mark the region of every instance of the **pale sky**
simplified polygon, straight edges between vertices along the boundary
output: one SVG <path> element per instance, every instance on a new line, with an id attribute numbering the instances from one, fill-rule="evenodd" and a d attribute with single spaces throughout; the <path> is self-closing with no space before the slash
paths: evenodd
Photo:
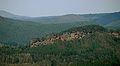
<path id="1" fill-rule="evenodd" d="M 54 16 L 58 15 L 71 14 L 82 14 L 97 13 L 104 13 L 120 11 L 120 0 L 0 0 L 0 10 L 4 10 L 12 13 L 17 15 L 26 16 L 38 17 L 39 16 Z"/>

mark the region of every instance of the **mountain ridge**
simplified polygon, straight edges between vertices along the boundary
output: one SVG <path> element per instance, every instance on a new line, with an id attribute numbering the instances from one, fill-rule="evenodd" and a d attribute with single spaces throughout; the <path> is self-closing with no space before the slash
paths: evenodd
<path id="1" fill-rule="evenodd" d="M 45 35 L 50 33 L 54 33 L 62 31 L 67 29 L 70 28 L 77 26 L 91 24 L 98 24 L 95 22 L 88 22 L 90 21 L 86 22 L 80 22 L 68 23 L 52 24 L 43 24 L 36 22 L 28 21 L 16 20 L 8 18 L 2 17 L 0 17 L 0 39 L 1 39 L 0 41 L 1 43 L 10 44 L 8 43 L 13 44 L 17 44 L 15 43 L 21 44 L 29 42 L 30 39 L 36 37 L 41 37 Z"/>
<path id="2" fill-rule="evenodd" d="M 16 19 L 4 17 L 0 15 L 0 38 L 1 38 L 0 42 L 1 42 L 5 43 L 7 40 L 9 44 L 9 40 L 11 44 L 18 42 L 29 42 L 30 39 L 33 38 L 41 37 L 45 35 L 50 33 L 54 33 L 58 32 L 63 31 L 70 28 L 79 26 L 90 25 L 95 24 L 103 26 L 107 28 L 114 29 L 120 29 L 120 21 L 119 23 L 120 19 L 120 12 L 115 12 L 117 13 L 112 13 L 96 14 L 98 15 L 94 14 L 93 16 L 93 14 L 79 15 L 70 14 L 61 16 L 45 17 L 31 18 L 28 20 L 29 19 L 24 20 L 26 19 Z M 25 36 L 25 38 L 21 37 L 24 36 Z M 38 21 L 33 21 L 36 20 Z"/>
<path id="3" fill-rule="evenodd" d="M 46 45 L 53 44 L 59 41 L 63 42 L 70 41 L 81 40 L 87 37 L 91 36 L 95 34 L 99 34 L 97 35 L 102 34 L 103 34 L 114 37 L 119 38 L 120 38 L 120 32 L 119 31 L 117 32 L 113 31 L 115 32 L 107 32 L 109 31 L 105 28 L 101 26 L 97 25 L 84 25 L 86 26 L 76 27 L 72 28 L 59 33 L 50 34 L 44 37 L 40 38 L 35 38 L 31 39 L 30 44 L 30 46 L 31 48 L 36 47 L 43 45 Z"/>
<path id="4" fill-rule="evenodd" d="M 21 20 L 31 18 L 27 16 L 22 16 L 11 13 L 7 11 L 1 10 L 0 11 L 0 16 L 8 18 Z"/>
<path id="5" fill-rule="evenodd" d="M 37 22 L 45 24 L 50 24 L 65 23 L 70 23 L 84 21 L 95 21 L 99 23 L 100 24 L 106 25 L 107 24 L 111 23 L 111 22 L 116 20 L 116 21 L 120 19 L 120 12 L 115 12 L 111 13 L 103 13 L 89 14 L 69 14 L 58 16 L 53 16 L 39 17 L 28 17 L 24 16 L 26 17 L 22 16 L 18 16 L 18 18 L 17 16 L 13 14 L 15 16 L 17 17 L 10 17 L 6 16 L 3 14 L 3 18 L 4 16 L 9 18 L 22 20 L 25 21 L 30 21 Z M 1 13 L 0 11 L 0 15 L 2 15 Z M 6 12 L 5 10 L 4 12 Z M 7 13 L 9 13 L 8 11 Z"/>

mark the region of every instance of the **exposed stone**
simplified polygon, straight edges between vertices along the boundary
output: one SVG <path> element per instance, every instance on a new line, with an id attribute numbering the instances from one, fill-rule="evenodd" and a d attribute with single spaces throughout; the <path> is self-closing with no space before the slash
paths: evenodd
<path id="1" fill-rule="evenodd" d="M 76 39 L 80 39 L 84 37 L 86 34 L 87 33 L 81 32 L 73 32 L 69 33 L 67 32 L 60 35 L 56 35 L 48 36 L 47 37 L 43 39 L 37 38 L 33 38 L 30 42 L 31 46 L 30 44 L 30 47 L 36 47 L 42 45 L 52 44 L 56 41 L 59 40 L 64 41 L 68 41 Z"/>

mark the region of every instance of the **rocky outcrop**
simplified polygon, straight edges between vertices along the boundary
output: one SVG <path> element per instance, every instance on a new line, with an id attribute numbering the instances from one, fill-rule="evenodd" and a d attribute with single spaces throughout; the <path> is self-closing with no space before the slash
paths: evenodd
<path id="1" fill-rule="evenodd" d="M 120 36 L 120 32 L 112 32 L 108 34 L 111 35 L 117 38 L 119 38 Z"/>
<path id="2" fill-rule="evenodd" d="M 46 45 L 55 43 L 57 41 L 68 41 L 77 39 L 81 39 L 86 36 L 92 34 L 92 32 L 83 32 L 75 31 L 77 32 L 73 31 L 75 32 L 65 32 L 58 34 L 60 33 L 56 34 L 52 34 L 47 36 L 40 39 L 41 38 L 33 38 L 30 43 L 30 47 L 36 47 L 42 45 Z M 114 32 L 108 33 L 110 32 L 104 32 L 114 37 L 119 38 L 120 38 L 120 32 Z M 99 33 L 101 32 L 97 31 L 95 32 Z"/>
<path id="3" fill-rule="evenodd" d="M 38 38 L 36 38 L 32 39 L 30 43 L 30 47 L 36 47 L 40 45 L 43 45 L 52 44 L 57 41 L 59 40 L 60 41 L 68 41 L 76 39 L 80 39 L 84 37 L 88 34 L 90 33 L 78 32 L 74 32 L 68 33 L 70 32 L 66 32 L 60 35 L 56 35 L 58 34 L 54 35 L 56 34 L 52 35 L 51 37 L 51 35 L 46 37 L 46 38 L 43 39 L 42 37 L 42 39 Z"/>

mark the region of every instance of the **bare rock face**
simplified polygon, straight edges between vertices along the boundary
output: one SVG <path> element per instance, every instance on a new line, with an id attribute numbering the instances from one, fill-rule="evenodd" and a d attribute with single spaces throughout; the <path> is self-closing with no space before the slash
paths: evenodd
<path id="1" fill-rule="evenodd" d="M 60 41 L 68 41 L 78 39 L 82 39 L 82 38 L 91 34 L 90 32 L 86 33 L 85 32 L 81 32 L 77 31 L 78 32 L 70 32 L 72 33 L 67 32 L 63 33 L 59 35 L 60 34 L 56 34 L 48 36 L 45 38 L 39 39 L 41 38 L 33 38 L 30 43 L 30 47 L 36 47 L 41 45 L 45 45 L 52 44 L 59 40 Z M 120 36 L 120 32 L 114 32 L 110 33 L 106 33 L 114 37 L 119 38 Z M 99 32 L 98 31 L 98 33 L 99 33 Z"/>
<path id="2" fill-rule="evenodd" d="M 52 44 L 59 40 L 62 41 L 68 41 L 76 39 L 80 39 L 86 36 L 87 34 L 88 33 L 80 32 L 75 32 L 67 33 L 67 32 L 60 35 L 46 36 L 48 37 L 43 39 L 37 38 L 33 38 L 30 42 L 30 47 L 36 47 L 41 45 L 45 45 Z"/>
<path id="3" fill-rule="evenodd" d="M 40 38 L 33 38 L 30 42 L 30 44 L 32 44 L 40 41 Z"/>
<path id="4" fill-rule="evenodd" d="M 119 38 L 120 36 L 120 32 L 111 32 L 113 33 L 108 33 L 111 35 L 117 38 Z"/>

